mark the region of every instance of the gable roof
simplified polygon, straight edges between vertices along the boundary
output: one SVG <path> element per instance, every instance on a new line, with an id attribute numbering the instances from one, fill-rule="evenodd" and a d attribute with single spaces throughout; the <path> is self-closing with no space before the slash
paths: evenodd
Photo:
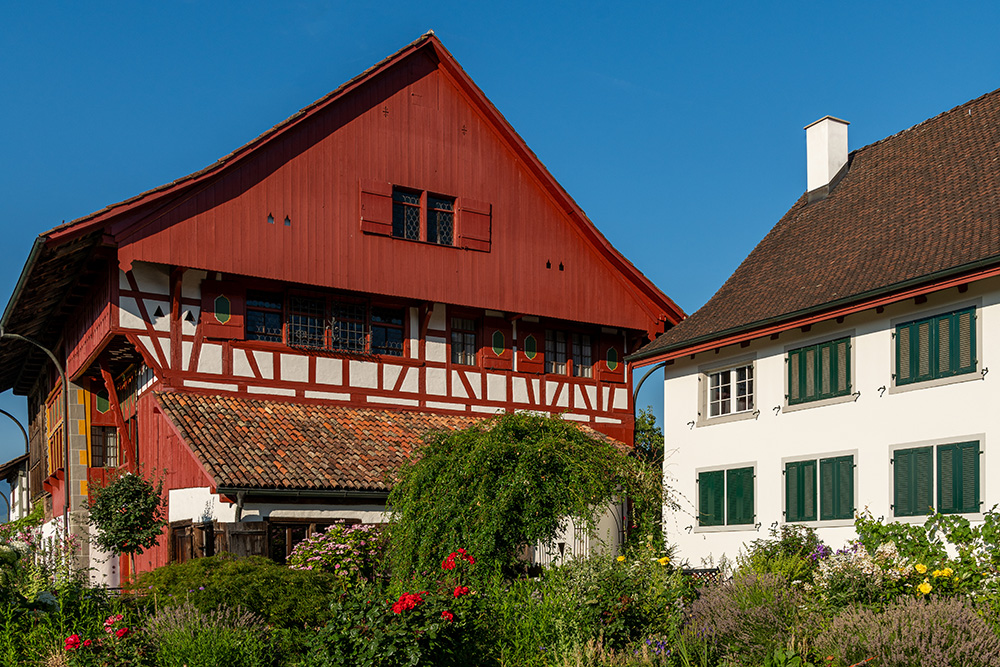
<path id="1" fill-rule="evenodd" d="M 244 399 L 226 395 L 205 395 L 182 392 L 156 393 L 156 398 L 164 413 L 218 487 L 269 490 L 273 489 L 381 493 L 389 492 L 388 480 L 422 443 L 426 435 L 434 431 L 463 429 L 484 420 L 475 417 L 377 409 L 355 408 L 326 404 L 300 404 L 282 401 Z M 625 446 L 585 425 L 573 423 L 588 436 Z"/>
<path id="2" fill-rule="evenodd" d="M 240 168 L 261 150 L 280 140 L 309 119 L 319 114 L 380 74 L 419 53 L 429 55 L 465 95 L 569 219 L 574 228 L 615 271 L 654 319 L 660 313 L 660 329 L 683 319 L 685 313 L 613 247 L 570 196 L 557 182 L 498 110 L 491 103 L 431 31 L 206 168 L 49 230 L 38 237 L 0 321 L 0 327 L 29 336 L 50 347 L 55 344 L 61 334 L 62 320 L 72 312 L 77 295 L 85 293 L 85 287 L 74 284 L 82 273 L 82 269 L 102 247 L 115 244 L 112 232 L 120 232 L 170 207 Z M 23 343 L 2 340 L 0 347 L 0 384 L 0 391 L 18 384 L 18 371 L 12 370 L 10 361 L 19 356 L 37 356 Z"/>
<path id="3" fill-rule="evenodd" d="M 850 154 L 847 173 L 826 198 L 810 203 L 804 193 L 713 296 L 701 309 L 629 358 L 637 360 L 673 352 L 740 333 L 947 278 L 968 274 L 987 266 L 1000 265 L 1000 90 L 987 94 Z"/>

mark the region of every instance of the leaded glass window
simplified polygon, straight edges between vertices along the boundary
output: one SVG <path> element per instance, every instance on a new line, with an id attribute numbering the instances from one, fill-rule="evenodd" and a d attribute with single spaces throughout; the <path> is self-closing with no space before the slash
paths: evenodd
<path id="1" fill-rule="evenodd" d="M 393 236 L 413 240 L 420 240 L 421 214 L 421 194 L 393 188 Z"/>

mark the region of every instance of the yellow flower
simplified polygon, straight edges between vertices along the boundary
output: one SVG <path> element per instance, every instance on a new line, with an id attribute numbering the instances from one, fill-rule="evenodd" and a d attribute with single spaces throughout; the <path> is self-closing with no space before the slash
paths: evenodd
<path id="1" fill-rule="evenodd" d="M 931 592 L 933 587 L 926 580 L 918 586 L 918 590 L 921 594 L 926 595 Z"/>
<path id="2" fill-rule="evenodd" d="M 936 578 L 942 576 L 942 571 L 937 569 L 932 572 L 932 576 Z"/>
<path id="3" fill-rule="evenodd" d="M 618 556 L 617 559 L 618 562 L 622 562 L 626 560 L 625 556 L 621 555 L 622 556 Z"/>
<path id="4" fill-rule="evenodd" d="M 670 558 L 666 556 L 663 557 L 658 559 L 658 563 L 663 566 L 667 565 L 670 562 Z"/>
<path id="5" fill-rule="evenodd" d="M 949 577 L 953 574 L 953 570 L 949 567 L 947 567 L 942 570 L 941 571 L 941 576 L 948 577 Z"/>
<path id="6" fill-rule="evenodd" d="M 915 565 L 915 570 L 919 573 L 924 575 L 927 571 L 927 566 L 919 563 Z"/>

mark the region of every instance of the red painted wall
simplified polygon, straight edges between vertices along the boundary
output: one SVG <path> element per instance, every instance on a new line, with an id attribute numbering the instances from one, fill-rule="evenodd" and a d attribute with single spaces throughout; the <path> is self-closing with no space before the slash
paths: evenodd
<path id="1" fill-rule="evenodd" d="M 653 307 L 583 233 L 562 202 L 557 202 L 517 157 L 510 146 L 425 50 L 400 62 L 258 151 L 247 161 L 190 194 L 182 203 L 172 202 L 137 222 L 112 227 L 123 263 L 139 260 L 357 291 L 646 330 L 663 314 Z M 377 181 L 492 204 L 492 250 L 480 252 L 361 233 L 360 225 L 360 181 Z M 608 197 L 632 195 L 609 192 Z"/>

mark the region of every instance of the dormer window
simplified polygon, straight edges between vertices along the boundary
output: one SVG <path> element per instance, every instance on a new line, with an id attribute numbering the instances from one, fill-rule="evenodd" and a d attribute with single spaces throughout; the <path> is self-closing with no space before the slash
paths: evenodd
<path id="1" fill-rule="evenodd" d="M 455 202 L 454 198 L 448 198 L 423 192 L 393 187 L 392 194 L 392 236 L 412 240 L 420 240 L 441 245 L 454 245 L 454 216 Z"/>

